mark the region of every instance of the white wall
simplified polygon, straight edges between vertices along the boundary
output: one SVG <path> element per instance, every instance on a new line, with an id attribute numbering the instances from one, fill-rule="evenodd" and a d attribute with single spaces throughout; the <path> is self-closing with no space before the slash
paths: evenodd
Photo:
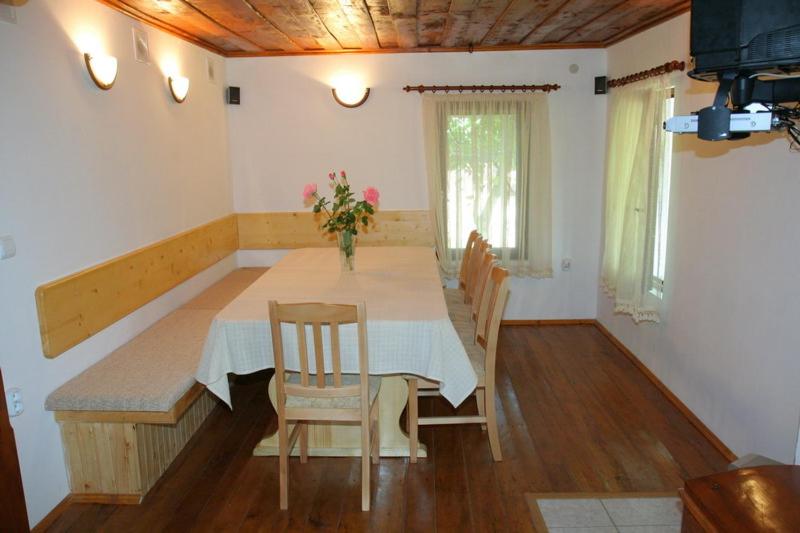
<path id="1" fill-rule="evenodd" d="M 789 152 L 787 141 L 780 135 L 759 135 L 746 142 L 707 143 L 690 136 L 676 137 L 672 181 L 664 313 L 660 325 L 635 325 L 628 316 L 614 315 L 610 299 L 599 292 L 598 319 L 632 351 L 737 454 L 759 453 L 790 464 L 794 458 L 800 411 L 800 326 L 800 286 L 797 282 L 800 253 L 800 210 L 796 207 L 800 196 L 799 154 Z M 607 51 L 610 77 L 645 69 L 671 59 L 689 59 L 689 18 L 687 14 L 614 46 Z M 684 75 L 676 76 L 676 113 L 686 114 L 711 104 L 715 85 L 693 82 Z"/>
<path id="2" fill-rule="evenodd" d="M 35 524 L 69 492 L 57 424 L 43 406 L 47 394 L 235 266 L 232 256 L 54 360 L 42 356 L 33 291 L 38 285 L 231 212 L 232 204 L 228 166 L 226 117 L 223 106 L 224 59 L 147 28 L 156 64 L 138 64 L 132 56 L 132 20 L 92 0 L 39 0 L 17 9 L 17 25 L 0 25 L 0 235 L 14 235 L 18 256 L 0 263 L 0 363 L 7 388 L 18 387 L 24 392 L 25 412 L 13 420 L 31 524 Z M 92 32 L 120 62 L 119 80 L 110 92 L 101 92 L 90 81 L 74 39 L 82 32 Z M 171 60 L 192 80 L 189 98 L 183 106 L 172 103 L 157 63 Z M 213 57 L 219 81 L 215 85 L 206 80 L 206 57 Z"/>
<path id="3" fill-rule="evenodd" d="M 605 50 L 454 54 L 405 54 L 239 59 L 228 60 L 228 84 L 242 87 L 242 105 L 228 107 L 235 208 L 238 212 L 303 210 L 301 191 L 306 182 L 324 183 L 329 170 L 347 169 L 355 184 L 380 188 L 382 209 L 426 209 L 428 204 L 423 150 L 420 95 L 404 93 L 401 88 L 407 84 L 558 83 L 564 87 L 550 97 L 553 155 L 554 280 L 514 280 L 507 319 L 582 318 L 595 317 L 599 238 L 600 203 L 605 127 L 605 99 L 593 96 L 593 77 L 605 73 Z M 373 89 L 368 101 L 358 109 L 346 109 L 336 104 L 331 95 L 331 81 L 343 72 L 358 75 Z M 248 264 L 270 261 L 276 254 L 239 253 Z M 559 271 L 562 257 L 572 258 L 572 272 Z M 568 66 L 574 63 L 580 67 L 579 74 L 569 74 Z"/>

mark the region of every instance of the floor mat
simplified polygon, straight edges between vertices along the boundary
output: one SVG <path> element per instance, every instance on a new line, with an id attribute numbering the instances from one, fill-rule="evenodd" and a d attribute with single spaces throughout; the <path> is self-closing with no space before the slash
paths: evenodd
<path id="1" fill-rule="evenodd" d="M 648 493 L 525 493 L 536 531 L 541 533 L 679 533 L 681 528 L 682 504 L 676 492 Z"/>

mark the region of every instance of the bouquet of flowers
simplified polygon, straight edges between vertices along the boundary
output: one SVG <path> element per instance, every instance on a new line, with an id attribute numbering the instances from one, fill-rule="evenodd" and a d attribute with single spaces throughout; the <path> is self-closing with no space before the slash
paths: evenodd
<path id="1" fill-rule="evenodd" d="M 360 227 L 367 228 L 380 196 L 379 191 L 373 187 L 368 187 L 362 191 L 363 200 L 356 201 L 344 169 L 338 174 L 332 171 L 328 176 L 330 185 L 333 190 L 333 201 L 329 200 L 318 193 L 316 184 L 307 184 L 303 191 L 303 196 L 306 202 L 313 202 L 313 213 L 324 213 L 328 219 L 322 224 L 321 229 L 337 235 L 343 269 L 354 270 L 354 262 L 356 238 Z"/>

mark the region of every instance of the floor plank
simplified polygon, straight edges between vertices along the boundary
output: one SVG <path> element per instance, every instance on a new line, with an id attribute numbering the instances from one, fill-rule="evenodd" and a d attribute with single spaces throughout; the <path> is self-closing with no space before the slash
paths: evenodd
<path id="1" fill-rule="evenodd" d="M 290 460 L 289 511 L 279 511 L 277 458 L 253 457 L 251 451 L 265 430 L 276 426 L 274 409 L 267 405 L 266 386 L 270 371 L 238 378 L 233 392 L 234 411 L 219 405 L 140 506 L 69 505 L 48 531 L 343 531 L 441 531 L 533 531 L 523 493 L 655 491 L 675 490 L 686 479 L 725 469 L 726 460 L 614 345 L 592 326 L 505 327 L 501 332 L 497 371 L 498 419 L 504 462 L 493 463 L 486 435 L 478 426 L 422 427 L 419 439 L 428 446 L 429 456 L 412 465 L 406 459 L 384 458 L 372 468 L 372 512 L 360 512 L 360 460 L 353 458 L 312 458 L 303 466 L 296 457 Z M 420 414 L 451 414 L 455 410 L 441 399 L 420 399 Z M 475 414 L 474 398 L 458 408 L 458 414 Z"/>

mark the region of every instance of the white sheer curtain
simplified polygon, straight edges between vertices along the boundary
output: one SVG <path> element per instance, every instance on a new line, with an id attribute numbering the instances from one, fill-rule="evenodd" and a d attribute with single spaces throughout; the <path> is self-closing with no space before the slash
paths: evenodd
<path id="1" fill-rule="evenodd" d="M 430 201 L 440 263 L 445 276 L 456 275 L 469 231 L 476 228 L 489 240 L 502 265 L 518 276 L 552 277 L 551 242 L 551 196 L 549 120 L 546 94 L 514 94 L 424 95 L 423 112 Z"/>
<path id="2" fill-rule="evenodd" d="M 656 299 L 651 293 L 656 214 L 659 184 L 662 178 L 665 135 L 662 125 L 666 112 L 665 102 L 667 87 L 665 76 L 661 76 L 612 89 L 610 98 L 606 173 L 605 238 L 601 280 L 604 290 L 615 299 L 615 311 L 630 314 L 635 321 L 659 321 Z"/>

